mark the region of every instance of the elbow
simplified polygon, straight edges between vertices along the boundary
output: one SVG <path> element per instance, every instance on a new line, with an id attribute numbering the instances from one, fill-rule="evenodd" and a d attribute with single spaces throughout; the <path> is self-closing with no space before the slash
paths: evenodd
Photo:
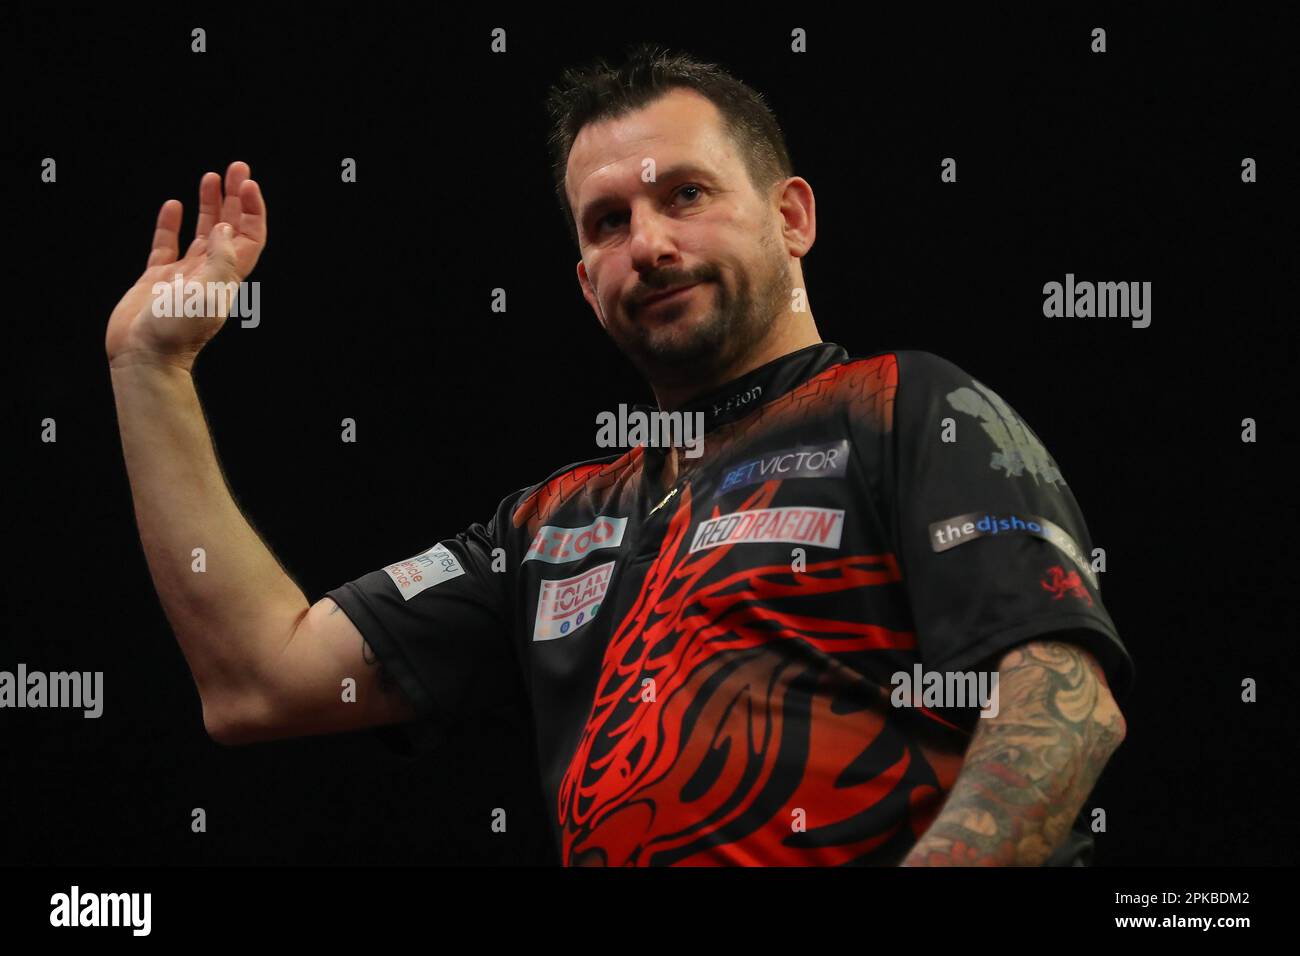
<path id="1" fill-rule="evenodd" d="M 1092 677 L 1091 691 L 1094 696 L 1091 716 L 1097 744 L 1108 755 L 1118 748 L 1127 735 L 1127 721 L 1113 694 L 1104 671 L 1094 656 L 1081 651 Z"/>
<path id="2" fill-rule="evenodd" d="M 1127 735 L 1127 722 L 1122 712 L 1104 684 L 1100 688 L 1100 698 L 1094 711 L 1093 718 L 1098 746 L 1109 755 L 1119 747 Z"/>
<path id="3" fill-rule="evenodd" d="M 212 741 L 224 747 L 238 747 L 259 741 L 252 722 L 248 719 L 246 709 L 236 706 L 232 706 L 229 702 L 204 698 L 203 703 L 203 720 L 205 731 Z"/>
<path id="4" fill-rule="evenodd" d="M 213 742 L 226 747 L 237 745 L 233 731 L 233 727 L 224 717 L 219 716 L 219 712 L 209 701 L 203 700 L 203 723 L 206 734 Z"/>

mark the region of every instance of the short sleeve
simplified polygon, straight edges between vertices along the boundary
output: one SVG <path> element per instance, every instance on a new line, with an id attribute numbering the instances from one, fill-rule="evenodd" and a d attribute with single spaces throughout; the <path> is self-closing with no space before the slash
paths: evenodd
<path id="1" fill-rule="evenodd" d="M 1037 435 L 997 393 L 950 362 L 926 351 L 899 352 L 892 442 L 896 546 L 914 619 L 922 665 L 930 671 L 962 671 L 990 665 L 989 659 L 1031 639 L 1049 638 L 1082 645 L 1098 658 L 1116 700 L 1129 695 L 1136 676 L 1135 665 L 1102 601 L 1099 574 L 1091 569 L 1093 546 L 1080 507 L 1054 460 Z"/>
<path id="2" fill-rule="evenodd" d="M 407 756 L 422 755 L 442 745 L 449 730 L 465 721 L 496 711 L 516 709 L 524 703 L 516 656 L 510 644 L 509 575 L 505 540 L 498 530 L 516 495 L 511 495 L 486 524 L 476 522 L 453 537 L 442 539 L 415 556 L 380 568 L 326 592 L 351 619 L 377 657 L 415 707 L 418 717 L 410 723 L 373 729 L 377 739 L 394 752 Z"/>

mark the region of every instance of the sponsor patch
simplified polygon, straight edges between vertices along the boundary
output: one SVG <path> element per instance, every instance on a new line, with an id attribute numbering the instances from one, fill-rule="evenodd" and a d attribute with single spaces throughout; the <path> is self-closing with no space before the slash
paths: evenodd
<path id="1" fill-rule="evenodd" d="M 383 570 L 393 580 L 404 600 L 409 600 L 426 589 L 466 573 L 453 553 L 441 544 L 437 544 L 426 552 L 410 559 L 387 566 Z"/>
<path id="2" fill-rule="evenodd" d="M 541 580 L 533 637 L 534 641 L 550 640 L 570 635 L 579 628 L 593 620 L 605 598 L 615 562 L 611 561 L 578 575 L 560 580 Z"/>
<path id="3" fill-rule="evenodd" d="M 556 564 L 575 561 L 596 550 L 620 546 L 628 518 L 599 516 L 589 524 L 575 528 L 544 525 L 538 531 L 522 561 L 536 560 Z"/>
<path id="4" fill-rule="evenodd" d="M 981 537 L 1005 534 L 1025 534 L 1039 537 L 1051 543 L 1072 560 L 1094 589 L 1099 589 L 1099 583 L 1082 550 L 1068 532 L 1050 520 L 1036 515 L 1019 516 L 1014 514 L 1000 516 L 975 512 L 957 516 L 929 524 L 930 547 L 936 552 L 941 552 Z"/>
<path id="5" fill-rule="evenodd" d="M 715 496 L 750 485 L 773 479 L 842 477 L 846 474 L 849 442 L 846 438 L 838 441 L 825 444 L 784 449 L 764 454 L 725 470 Z"/>
<path id="6" fill-rule="evenodd" d="M 839 549 L 845 511 L 841 510 L 812 507 L 782 507 L 735 512 L 704 521 L 699 525 L 689 550 L 694 552 L 724 545 L 769 542 L 802 544 L 835 549 Z"/>

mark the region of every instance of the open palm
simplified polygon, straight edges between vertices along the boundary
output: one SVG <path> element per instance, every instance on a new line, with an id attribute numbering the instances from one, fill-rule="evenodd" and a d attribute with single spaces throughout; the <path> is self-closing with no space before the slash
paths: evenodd
<path id="1" fill-rule="evenodd" d="M 213 308 L 210 300 L 203 316 L 154 316 L 155 283 L 173 283 L 179 272 L 183 283 L 240 283 L 251 273 L 267 241 L 267 219 L 265 203 L 257 183 L 251 179 L 249 165 L 236 160 L 226 171 L 224 194 L 220 175 L 210 171 L 202 176 L 199 191 L 199 214 L 194 237 L 183 258 L 178 258 L 183 206 L 179 200 L 169 199 L 161 206 L 146 269 L 113 310 L 106 329 L 105 346 L 110 365 L 163 361 L 190 369 L 198 352 L 223 326 L 229 310 Z M 231 236 L 224 236 L 218 226 L 230 225 Z"/>

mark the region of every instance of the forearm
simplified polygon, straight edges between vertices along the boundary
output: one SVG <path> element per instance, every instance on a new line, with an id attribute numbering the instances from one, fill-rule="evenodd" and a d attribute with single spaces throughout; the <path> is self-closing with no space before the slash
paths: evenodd
<path id="1" fill-rule="evenodd" d="M 226 693 L 237 692 L 256 679 L 260 666 L 281 648 L 275 642 L 288 639 L 297 620 L 307 611 L 308 601 L 239 511 L 222 476 L 190 372 L 176 366 L 136 364 L 110 368 L 119 427 L 142 546 L 161 604 L 188 663 L 206 707 Z M 196 547 L 204 549 L 205 571 L 194 571 Z"/>
<path id="2" fill-rule="evenodd" d="M 1003 700 L 997 717 L 980 719 L 957 780 L 939 815 L 911 850 L 902 865 L 1042 865 L 1063 841 L 1109 758 L 1125 735 L 1125 721 L 1108 693 L 1102 673 L 1091 657 L 1068 645 L 1046 642 L 1020 647 L 1005 658 L 999 675 Z"/>

